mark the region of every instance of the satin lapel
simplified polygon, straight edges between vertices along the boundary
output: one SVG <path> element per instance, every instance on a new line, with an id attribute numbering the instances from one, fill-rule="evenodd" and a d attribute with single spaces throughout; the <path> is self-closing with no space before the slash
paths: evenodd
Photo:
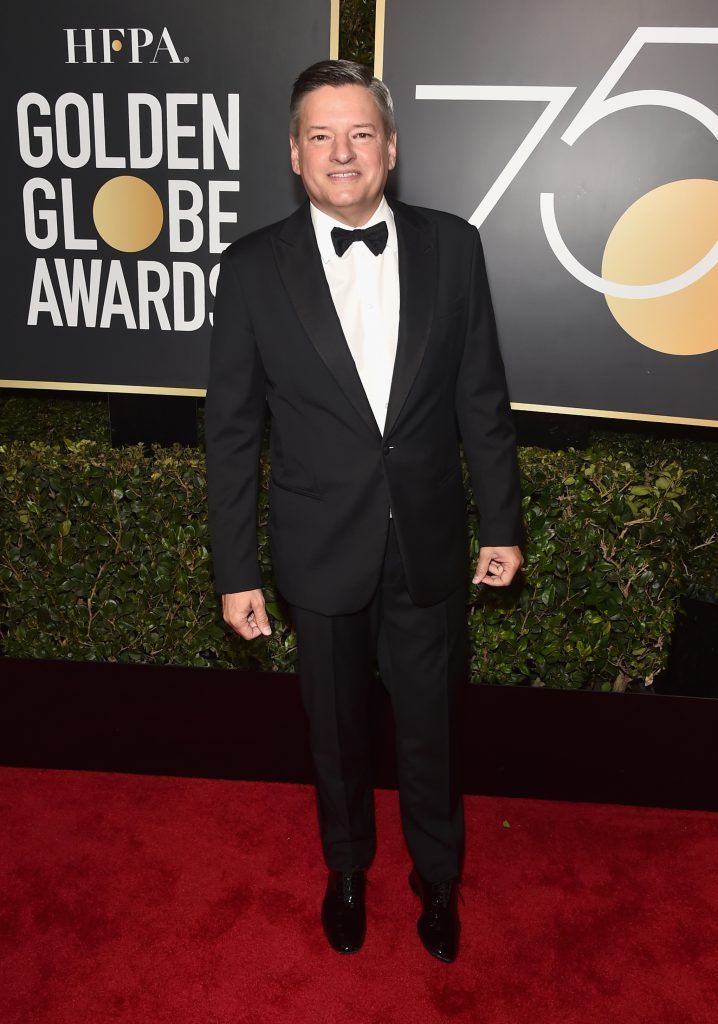
<path id="1" fill-rule="evenodd" d="M 272 239 L 279 272 L 297 314 L 314 347 L 373 435 L 380 439 L 381 434 L 346 340 L 331 295 L 322 264 L 311 220 L 308 200 L 286 220 L 280 233 Z"/>
<path id="2" fill-rule="evenodd" d="M 397 233 L 400 292 L 400 315 L 396 354 L 384 432 L 385 437 L 390 433 L 405 403 L 424 356 L 433 319 L 438 266 L 434 232 L 430 223 L 407 206 L 393 199 L 388 199 L 394 214 Z"/>

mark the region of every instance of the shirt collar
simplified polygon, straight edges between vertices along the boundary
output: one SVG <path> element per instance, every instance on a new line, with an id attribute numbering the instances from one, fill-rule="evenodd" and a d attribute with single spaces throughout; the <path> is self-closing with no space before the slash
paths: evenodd
<path id="1" fill-rule="evenodd" d="M 323 263 L 338 259 L 331 236 L 331 231 L 334 226 L 349 230 L 347 225 L 331 217 L 320 210 L 310 201 L 310 213 L 320 253 Z M 391 251 L 397 249 L 396 231 L 393 212 L 384 195 L 381 202 L 370 219 L 359 227 L 363 228 L 371 226 L 383 220 L 387 222 L 388 234 L 386 249 Z"/>

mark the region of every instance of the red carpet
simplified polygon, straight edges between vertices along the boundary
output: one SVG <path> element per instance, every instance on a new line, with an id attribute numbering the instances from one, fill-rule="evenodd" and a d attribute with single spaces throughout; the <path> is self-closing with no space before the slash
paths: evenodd
<path id="1" fill-rule="evenodd" d="M 361 953 L 342 958 L 326 947 L 317 918 L 325 878 L 316 833 L 312 790 L 297 786 L 41 770 L 0 769 L 2 848 L 0 855 L 0 1021 L 4 1024 L 351 1024 L 617 1024 L 716 1024 L 718 1009 L 718 814 L 485 797 L 466 800 L 468 847 L 464 889 L 462 953 L 453 966 L 436 963 L 421 948 L 415 930 L 417 903 L 406 884 L 409 862 L 400 834 L 396 793 L 377 793 L 379 851 L 368 884 L 368 937 Z"/>

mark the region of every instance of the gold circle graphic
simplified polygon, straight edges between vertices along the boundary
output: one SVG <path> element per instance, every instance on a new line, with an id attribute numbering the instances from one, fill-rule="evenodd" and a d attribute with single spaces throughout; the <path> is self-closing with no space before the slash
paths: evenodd
<path id="1" fill-rule="evenodd" d="M 620 216 L 608 238 L 603 255 L 602 277 L 624 284 L 649 284 L 673 278 L 687 271 L 711 249 L 718 238 L 718 181 L 707 179 L 685 179 L 667 183 L 641 196 Z M 605 296 L 607 304 L 616 320 L 629 335 L 646 347 L 665 353 L 684 356 L 704 353 L 718 349 L 718 265 L 701 278 L 678 292 L 649 299 L 628 299 Z"/>
<path id="2" fill-rule="evenodd" d="M 119 52 L 122 48 L 122 41 L 119 39 L 114 39 L 111 44 L 112 51 Z"/>
<path id="3" fill-rule="evenodd" d="M 97 192 L 93 206 L 93 219 L 98 233 L 107 244 L 121 252 L 135 252 L 145 249 L 155 241 L 162 228 L 164 216 L 161 200 L 154 188 L 141 178 L 128 175 L 121 175 L 107 181 Z"/>

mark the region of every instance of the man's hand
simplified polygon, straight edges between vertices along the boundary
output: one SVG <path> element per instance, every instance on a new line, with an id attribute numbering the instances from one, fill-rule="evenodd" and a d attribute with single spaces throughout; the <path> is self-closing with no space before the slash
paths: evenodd
<path id="1" fill-rule="evenodd" d="M 233 630 L 245 639 L 250 640 L 260 635 L 271 636 L 271 630 L 265 607 L 262 589 L 255 589 L 250 591 L 222 594 L 223 619 L 230 625 Z"/>
<path id="2" fill-rule="evenodd" d="M 518 546 L 488 546 L 480 548 L 476 569 L 472 582 L 476 584 L 482 583 L 496 587 L 506 587 L 511 583 L 517 571 L 524 563 L 524 558 Z"/>

